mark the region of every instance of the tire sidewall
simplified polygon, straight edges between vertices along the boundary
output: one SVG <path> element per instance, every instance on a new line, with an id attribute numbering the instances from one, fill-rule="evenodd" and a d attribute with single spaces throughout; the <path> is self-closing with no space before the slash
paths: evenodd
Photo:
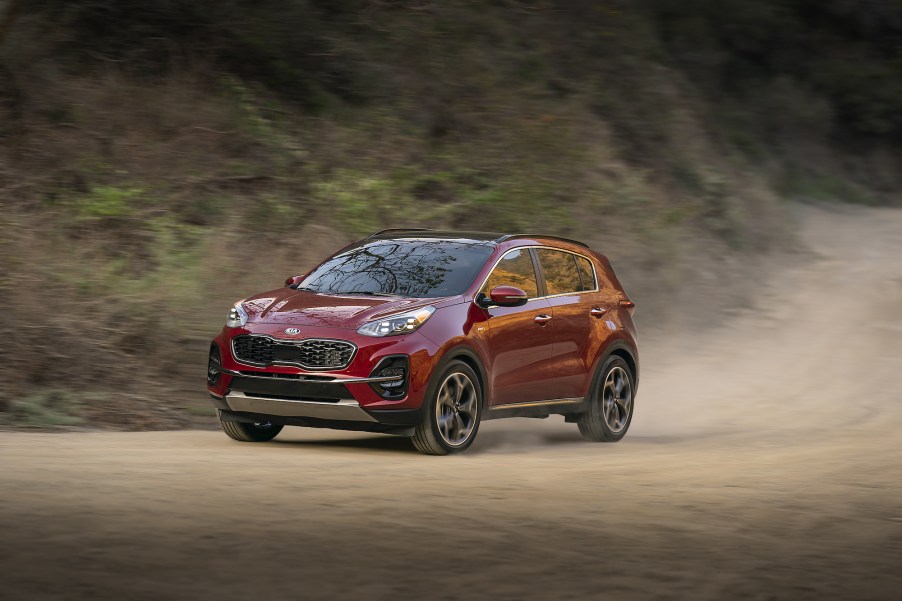
<path id="1" fill-rule="evenodd" d="M 222 429 L 231 439 L 243 442 L 267 442 L 272 440 L 282 431 L 284 426 L 280 425 L 272 424 L 267 428 L 262 428 L 254 424 L 223 420 L 222 415 L 222 410 L 217 410 L 217 414 Z"/>
<path id="2" fill-rule="evenodd" d="M 424 418 L 435 441 L 448 453 L 459 453 L 464 451 L 472 444 L 476 437 L 481 423 L 484 409 L 484 400 L 482 387 L 478 376 L 469 365 L 459 360 L 453 360 L 437 372 L 429 386 Z M 458 372 L 463 373 L 472 381 L 477 393 L 477 417 L 473 430 L 465 442 L 455 447 L 446 442 L 439 431 L 436 416 L 436 407 L 439 388 L 450 375 Z"/>
<path id="3" fill-rule="evenodd" d="M 616 355 L 612 355 L 603 362 L 593 381 L 590 396 L 590 402 L 592 406 L 590 410 L 604 432 L 606 438 L 612 441 L 618 441 L 623 438 L 629 429 L 635 412 L 635 379 L 631 369 L 624 359 Z M 628 376 L 632 397 L 630 411 L 626 424 L 619 432 L 615 433 L 609 427 L 604 417 L 601 396 L 601 386 L 610 371 L 615 367 L 621 367 Z"/>

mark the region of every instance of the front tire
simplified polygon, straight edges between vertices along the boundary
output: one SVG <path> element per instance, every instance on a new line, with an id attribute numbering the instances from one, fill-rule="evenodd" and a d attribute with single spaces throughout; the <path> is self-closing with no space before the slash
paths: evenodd
<path id="1" fill-rule="evenodd" d="M 284 426 L 268 423 L 250 423 L 227 421 L 222 419 L 221 412 L 218 412 L 221 429 L 232 439 L 243 442 L 266 442 L 271 440 L 279 434 Z"/>
<path id="2" fill-rule="evenodd" d="M 443 455 L 462 452 L 470 446 L 475 438 L 479 427 L 483 405 L 482 392 L 477 375 L 470 366 L 463 362 L 455 360 L 451 362 L 440 372 L 432 385 L 425 404 L 423 419 L 416 429 L 412 441 L 416 449 L 422 453 L 430 455 Z"/>
<path id="3" fill-rule="evenodd" d="M 606 360 L 593 384 L 593 388 L 590 394 L 587 411 L 578 418 L 577 423 L 580 432 L 585 439 L 595 442 L 616 442 L 623 438 L 629 427 L 633 413 L 635 384 L 634 377 L 627 363 L 620 357 L 615 355 Z"/>

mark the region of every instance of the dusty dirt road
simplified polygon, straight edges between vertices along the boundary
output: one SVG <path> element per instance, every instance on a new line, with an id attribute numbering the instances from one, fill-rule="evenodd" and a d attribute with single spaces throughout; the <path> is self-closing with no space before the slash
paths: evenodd
<path id="1" fill-rule="evenodd" d="M 784 268 L 753 306 L 716 331 L 645 346 L 643 375 L 633 429 L 620 445 L 583 444 L 575 428 L 558 419 L 487 422 L 470 454 L 436 459 L 415 454 L 405 439 L 294 428 L 269 445 L 238 444 L 218 432 L 0 434 L 0 599 L 602 599 L 902 599 L 902 211 L 799 207 L 801 239 L 811 251 Z"/>

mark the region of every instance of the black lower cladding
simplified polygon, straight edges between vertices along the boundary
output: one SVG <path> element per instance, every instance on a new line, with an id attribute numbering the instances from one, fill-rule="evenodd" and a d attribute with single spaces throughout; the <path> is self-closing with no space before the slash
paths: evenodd
<path id="1" fill-rule="evenodd" d="M 393 409 L 373 410 L 364 408 L 364 411 L 382 424 L 402 426 L 415 426 L 419 424 L 422 419 L 422 413 L 421 409 Z"/>
<path id="2" fill-rule="evenodd" d="M 326 402 L 336 402 L 346 399 L 355 399 L 344 384 L 321 381 L 309 381 L 280 378 L 267 378 L 234 376 L 230 384 L 230 390 L 240 392 L 248 396 L 256 396 L 295 400 Z"/>
<path id="3" fill-rule="evenodd" d="M 224 421 L 251 423 L 269 423 L 281 425 L 322 428 L 392 434 L 406 436 L 413 436 L 415 426 L 403 424 L 372 422 L 330 420 L 306 417 L 292 416 L 277 416 L 222 410 L 219 417 Z"/>

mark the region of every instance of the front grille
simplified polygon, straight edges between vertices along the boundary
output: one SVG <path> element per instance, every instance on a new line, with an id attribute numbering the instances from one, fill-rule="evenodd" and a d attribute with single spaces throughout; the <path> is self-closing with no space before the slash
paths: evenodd
<path id="1" fill-rule="evenodd" d="M 232 342 L 233 351 L 237 360 L 246 363 L 263 366 L 274 365 L 295 365 L 310 369 L 342 369 L 349 364 L 356 350 L 355 345 L 344 341 L 319 339 L 308 339 L 293 341 L 280 341 L 264 336 L 253 336 L 246 335 L 235 337 Z"/>

